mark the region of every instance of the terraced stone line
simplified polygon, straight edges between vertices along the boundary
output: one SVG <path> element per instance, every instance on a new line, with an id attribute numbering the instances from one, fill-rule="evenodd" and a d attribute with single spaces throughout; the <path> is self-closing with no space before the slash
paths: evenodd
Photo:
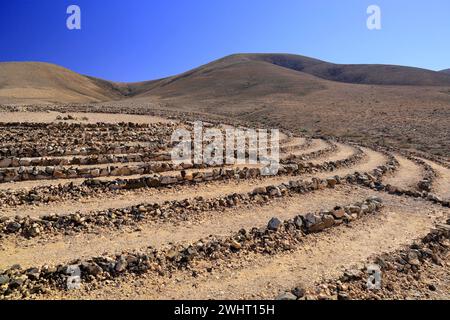
<path id="1" fill-rule="evenodd" d="M 155 116 L 173 120 L 188 122 L 189 121 L 203 121 L 219 125 L 222 124 L 227 124 L 235 126 L 248 126 L 248 121 L 232 120 L 228 117 L 217 116 L 217 119 L 213 119 L 214 115 L 206 115 L 199 113 L 180 111 L 159 109 L 145 110 L 131 106 L 126 106 L 126 107 L 119 105 L 113 106 L 105 104 L 103 105 L 82 105 L 66 104 L 64 105 L 26 105 L 19 107 L 12 105 L 1 105 L 0 108 L 5 112 L 20 112 L 25 110 L 29 112 L 46 112 L 51 111 L 61 113 L 65 113 L 68 109 L 73 113 L 83 113 L 87 114 L 92 113 L 117 114 L 125 114 L 151 116 Z M 256 122 L 255 125 L 259 125 Z"/>
<path id="2" fill-rule="evenodd" d="M 263 186 L 255 188 L 252 192 L 244 193 L 236 193 L 209 199 L 199 198 L 167 201 L 161 204 L 157 203 L 143 203 L 123 208 L 111 208 L 107 210 L 95 211 L 84 213 L 76 213 L 65 215 L 49 215 L 34 219 L 30 217 L 0 218 L 0 235 L 19 235 L 29 238 L 70 231 L 77 232 L 84 232 L 95 226 L 111 228 L 119 228 L 124 225 L 137 225 L 146 221 L 185 221 L 192 218 L 196 213 L 210 211 L 217 211 L 251 205 L 268 205 L 273 199 L 286 197 L 295 194 L 304 194 L 327 188 L 333 189 L 337 185 L 342 183 L 339 177 L 324 179 L 318 179 L 314 178 L 310 181 L 297 180 L 275 186 Z"/>
<path id="3" fill-rule="evenodd" d="M 160 109 L 144 110 L 130 106 L 124 107 L 120 106 L 100 105 L 71 105 L 42 105 L 38 106 L 34 105 L 18 107 L 13 105 L 0 105 L 0 108 L 5 112 L 20 112 L 25 110 L 29 112 L 46 112 L 50 111 L 62 113 L 66 113 L 68 107 L 73 113 L 83 113 L 87 114 L 92 113 L 115 114 L 122 114 L 161 117 L 167 119 L 176 121 L 178 123 L 192 128 L 194 122 L 202 121 L 205 124 L 210 124 L 210 126 L 219 126 L 228 125 L 237 128 L 259 129 L 265 125 L 255 121 L 247 121 L 232 119 L 228 117 L 217 116 L 217 120 L 214 115 L 205 115 L 201 113 L 180 111 Z M 280 134 L 287 136 L 280 141 L 280 145 L 285 144 L 289 139 L 292 134 L 289 129 L 285 128 L 280 124 L 275 127 L 280 130 Z"/>
<path id="4" fill-rule="evenodd" d="M 421 292 L 421 299 L 429 298 L 431 292 L 436 290 L 435 284 L 427 283 L 422 273 L 435 266 L 444 270 L 450 247 L 450 219 L 447 219 L 446 224 L 438 225 L 433 229 L 426 236 L 407 247 L 393 252 L 383 254 L 368 260 L 365 266 L 360 269 L 346 269 L 340 278 L 332 279 L 316 284 L 314 288 L 308 290 L 298 287 L 279 295 L 277 299 L 290 300 L 300 299 L 305 300 L 327 299 L 350 300 L 356 299 L 361 300 L 385 299 L 394 300 L 417 298 L 419 296 L 410 296 L 408 291 Z M 382 273 L 381 286 L 379 290 L 367 290 L 368 269 L 373 265 L 379 266 Z"/>
<path id="5" fill-rule="evenodd" d="M 386 146 L 380 146 L 366 143 L 362 145 L 386 154 L 394 152 L 398 153 L 422 167 L 424 171 L 424 176 L 422 180 L 418 182 L 417 187 L 419 191 L 425 191 L 421 196 L 433 202 L 442 204 L 446 207 L 450 199 L 440 199 L 437 195 L 432 193 L 432 187 L 437 175 L 436 171 L 428 164 L 420 158 L 423 158 L 436 163 L 442 166 L 450 169 L 450 165 L 437 156 L 434 155 L 424 154 L 408 150 L 399 149 Z M 418 197 L 417 193 L 412 190 L 403 190 L 395 186 L 389 186 L 391 194 L 397 194 Z M 345 139 L 341 139 L 339 140 L 345 141 Z"/>
<path id="6" fill-rule="evenodd" d="M 0 159 L 0 168 L 34 167 L 43 166 L 56 166 L 79 165 L 93 165 L 97 164 L 120 163 L 146 162 L 159 161 L 168 161 L 172 159 L 170 153 L 160 151 L 151 153 L 141 153 L 119 154 L 120 151 L 116 150 L 112 153 L 98 154 L 82 157 L 76 156 L 71 158 L 59 157 L 24 158 L 10 157 Z M 213 167 L 205 164 L 204 167 Z M 248 152 L 245 153 L 246 157 L 249 156 Z M 166 146 L 164 149 L 168 148 L 170 146 Z M 297 146 L 292 147 L 297 149 Z M 124 150 L 125 153 L 128 150 Z"/>
<path id="7" fill-rule="evenodd" d="M 167 176 L 154 176 L 131 179 L 118 179 L 110 181 L 106 181 L 89 179 L 78 185 L 71 183 L 55 186 L 43 186 L 35 187 L 30 190 L 0 190 L 0 198 L 5 206 L 16 206 L 24 204 L 37 203 L 46 203 L 55 201 L 61 199 L 77 199 L 95 194 L 111 192 L 118 190 L 127 190 L 145 188 L 161 188 L 174 185 L 203 183 L 215 180 L 234 180 L 264 178 L 261 174 L 259 169 L 255 168 L 231 169 L 225 169 L 221 168 L 219 171 L 215 169 L 210 172 L 200 172 L 186 173 L 180 172 L 180 176 L 175 177 Z M 324 172 L 331 172 L 343 167 L 350 167 L 363 160 L 365 156 L 363 151 L 360 148 L 356 153 L 345 159 L 317 164 L 300 162 L 281 165 L 278 174 L 280 176 L 298 175 L 311 173 Z"/>
<path id="8" fill-rule="evenodd" d="M 140 274 L 146 272 L 153 272 L 160 275 L 168 275 L 177 270 L 191 270 L 194 262 L 205 260 L 215 262 L 231 257 L 250 252 L 273 255 L 285 251 L 290 251 L 302 243 L 302 238 L 309 233 L 314 233 L 343 224 L 347 224 L 356 219 L 376 213 L 382 208 L 382 200 L 376 197 L 370 197 L 364 201 L 348 206 L 338 206 L 331 210 L 304 214 L 283 222 L 274 217 L 270 220 L 266 228 L 253 228 L 249 230 L 242 230 L 229 237 L 212 237 L 200 240 L 190 245 L 175 245 L 167 249 L 158 250 L 149 248 L 141 252 L 124 252 L 119 255 L 95 257 L 85 261 L 74 261 L 65 265 L 36 267 L 23 270 L 17 265 L 0 273 L 0 299 L 13 298 L 24 298 L 44 293 L 50 290 L 64 290 L 68 288 L 68 281 L 75 266 L 81 268 L 81 280 L 87 285 L 100 281 L 116 278 L 128 273 Z"/>
<path id="9" fill-rule="evenodd" d="M 85 132 L 84 128 L 94 128 L 98 125 L 70 124 L 44 124 L 40 123 L 36 124 L 31 124 L 20 124 L 25 127 L 22 133 L 17 132 L 12 138 L 8 132 L 0 133 L 0 140 L 6 140 L 13 143 L 2 143 L 2 148 L 0 148 L 0 160 L 16 157 L 20 158 L 50 156 L 84 155 L 113 153 L 118 151 L 118 154 L 129 153 L 135 153 L 154 152 L 156 148 L 161 149 L 167 146 L 170 139 L 171 134 L 178 124 L 161 124 L 163 123 L 142 125 L 149 129 L 143 136 L 134 131 L 135 126 L 139 128 L 140 125 L 133 125 L 128 124 L 120 126 L 115 130 L 115 134 L 106 136 L 99 132 Z M 37 133 L 30 134 L 34 127 L 40 128 L 46 126 L 50 127 L 41 136 Z M 127 146 L 125 142 L 131 142 L 135 144 L 136 140 L 150 144 L 154 146 L 136 145 L 138 146 Z M 2 126 L 8 128 L 13 128 L 19 124 L 15 123 L 9 123 Z M 107 128 L 114 128 L 110 123 Z M 84 139 L 85 135 L 88 135 L 88 139 Z M 124 130 L 129 133 L 121 132 Z"/>
<path id="10" fill-rule="evenodd" d="M 0 169 L 0 182 L 21 181 L 51 179 L 86 178 L 92 178 L 110 176 L 122 176 L 143 174 L 147 174 L 193 168 L 220 167 L 217 165 L 195 165 L 179 167 L 168 163 L 163 165 L 143 163 L 145 164 L 123 166 L 119 167 L 115 166 L 97 168 L 93 167 L 87 168 L 74 168 L 60 167 L 64 165 L 87 165 L 113 163 L 117 162 L 126 163 L 148 161 L 166 161 L 171 159 L 170 154 L 162 153 L 154 153 L 152 154 L 138 154 L 115 156 L 113 154 L 97 155 L 84 158 L 75 157 L 71 159 L 59 158 L 51 158 L 23 159 L 12 157 L 0 159 L 0 168 L 12 168 L 10 169 Z M 37 168 L 37 166 L 47 166 L 44 168 Z"/>
<path id="11" fill-rule="evenodd" d="M 146 124 L 136 124 L 136 127 L 127 125 L 118 124 L 115 128 L 109 124 L 103 128 L 101 123 L 87 125 L 78 123 L 70 124 L 57 123 L 59 124 L 28 123 L 24 125 L 13 123 L 9 123 L 3 126 L 0 122 L 0 128 L 2 128 L 2 132 L 0 135 L 0 141 L 5 142 L 24 142 L 29 141 L 33 142 L 45 136 L 58 140 L 76 136 L 81 140 L 88 137 L 92 137 L 96 136 L 104 138 L 114 138 L 118 139 L 125 138 L 138 138 L 141 136 L 169 134 L 169 128 L 173 128 L 175 124 L 168 123 L 164 128 L 162 123 Z"/>
<path id="12" fill-rule="evenodd" d="M 432 154 L 421 153 L 407 150 L 403 150 L 401 151 L 405 153 L 404 154 L 413 158 L 423 158 L 434 162 L 448 169 L 450 169 L 450 164 L 449 162 L 450 160 L 447 160 Z"/>
<path id="13" fill-rule="evenodd" d="M 300 155 L 291 155 L 279 161 L 283 164 L 286 163 L 310 160 L 325 156 L 333 153 L 337 151 L 338 149 L 337 145 L 329 141 L 326 142 L 330 145 L 327 148 Z"/>
<path id="14" fill-rule="evenodd" d="M 309 138 L 304 138 L 306 139 L 305 143 L 297 145 L 285 146 L 282 145 L 287 142 L 280 142 L 281 148 L 280 146 L 280 150 L 282 153 L 286 153 L 291 152 L 295 150 L 304 150 L 309 149 L 312 145 L 313 139 Z"/>
<path id="15" fill-rule="evenodd" d="M 377 151 L 385 154 L 389 159 L 385 166 L 381 166 L 373 170 L 372 173 L 355 173 L 355 175 L 347 177 L 347 182 L 360 185 L 379 191 L 383 191 L 395 195 L 403 196 L 403 195 L 416 198 L 422 198 L 435 204 L 439 204 L 445 207 L 450 207 L 450 200 L 442 200 L 434 194 L 426 191 L 420 191 L 412 189 L 406 190 L 390 185 L 386 185 L 382 183 L 382 177 L 388 172 L 392 172 L 398 169 L 399 164 L 393 155 L 380 146 Z"/>
<path id="16" fill-rule="evenodd" d="M 162 162 L 161 159 L 168 160 L 164 154 L 156 154 L 150 157 L 149 163 L 145 163 L 120 165 L 113 165 L 97 167 L 77 167 L 49 166 L 41 168 L 35 167 L 7 169 L 0 169 L 0 183 L 4 183 L 14 181 L 25 181 L 48 180 L 104 177 L 113 176 L 120 176 L 143 175 L 174 171 L 179 171 L 187 169 L 196 169 L 215 168 L 226 167 L 222 165 L 194 164 L 175 164 L 171 162 Z"/>
<path id="17" fill-rule="evenodd" d="M 50 157 L 32 158 L 23 158 L 12 157 L 0 158 L 0 168 L 10 168 L 22 167 L 52 166 L 83 165 L 105 164 L 110 163 L 128 163 L 139 162 L 162 161 L 167 161 L 171 159 L 170 154 L 162 153 L 146 153 L 126 154 L 118 155 L 116 151 L 112 154 L 100 154 L 83 157 L 61 158 Z M 289 146 L 290 147 L 281 147 L 282 151 L 286 149 L 292 149 L 304 148 L 311 142 L 310 138 L 305 144 Z"/>
<path id="18" fill-rule="evenodd" d="M 390 147 L 380 147 L 380 149 L 387 153 L 396 152 L 402 155 L 409 160 L 414 162 L 424 170 L 424 175 L 422 180 L 417 183 L 417 189 L 421 191 L 431 192 L 433 182 L 437 176 L 436 172 L 432 167 L 422 160 L 416 157 L 414 152 L 403 150 L 398 150 L 394 148 Z M 400 193 L 402 190 L 395 186 L 390 186 L 399 189 Z M 403 189 L 404 193 L 408 190 L 404 190 Z M 430 158 L 435 158 L 434 156 Z"/>
<path id="19" fill-rule="evenodd" d="M 59 141 L 63 139 L 72 142 L 75 140 L 84 143 L 86 139 L 97 139 L 101 138 L 105 141 L 124 141 L 132 139 L 134 141 L 144 138 L 147 142 L 153 136 L 170 136 L 170 129 L 174 128 L 175 124 L 164 125 L 160 123 L 154 124 L 118 124 L 117 126 L 107 125 L 101 123 L 84 125 L 79 123 L 69 124 L 60 124 L 26 123 L 27 124 L 9 123 L 3 126 L 0 122 L 0 128 L 4 129 L 0 134 L 0 142 L 12 145 L 16 143 L 39 142 L 43 139 L 52 139 L 52 141 Z"/>
<path id="20" fill-rule="evenodd" d="M 167 201 L 162 204 L 154 203 L 144 203 L 120 209 L 112 208 L 108 210 L 95 211 L 82 214 L 78 213 L 63 215 L 50 215 L 35 219 L 28 217 L 17 217 L 12 220 L 6 217 L 0 220 L 0 234 L 10 235 L 17 234 L 28 238 L 61 232 L 71 231 L 76 232 L 86 232 L 95 226 L 111 228 L 119 228 L 124 225 L 136 225 L 150 220 L 175 221 L 185 220 L 193 217 L 196 213 L 214 210 L 222 210 L 233 207 L 239 207 L 251 204 L 268 205 L 272 199 L 286 197 L 295 193 L 304 194 L 327 188 L 333 188 L 337 185 L 358 179 L 358 174 L 341 177 L 336 176 L 325 179 L 314 178 L 310 181 L 299 180 L 274 186 L 274 185 L 257 187 L 251 192 L 239 194 L 235 193 L 212 199 L 205 199 L 200 197 L 178 201 Z M 393 170 L 393 167 L 382 166 L 375 172 L 379 177 Z M 368 177 L 372 183 L 376 182 L 377 178 L 372 176 Z"/>
<path id="21" fill-rule="evenodd" d="M 433 168 L 425 162 L 422 160 L 417 158 L 411 157 L 412 158 L 408 158 L 413 161 L 417 164 L 421 166 L 423 168 L 425 173 L 423 179 L 419 182 L 418 183 L 417 187 L 420 191 L 421 190 L 428 192 L 431 192 L 433 183 L 437 175 Z"/>
<path id="22" fill-rule="evenodd" d="M 101 122 L 91 123 L 54 123 L 30 122 L 0 122 L 0 127 L 5 128 L 22 128 L 27 130 L 31 128 L 36 128 L 45 130 L 53 128 L 64 129 L 62 130 L 70 129 L 74 129 L 81 128 L 86 129 L 119 131 L 123 128 L 142 129 L 153 129 L 166 124 L 155 124 L 137 123 L 131 122 L 105 123 Z"/>
<path id="23" fill-rule="evenodd" d="M 347 158 L 333 161 L 328 161 L 321 163 L 308 163 L 308 167 L 312 170 L 318 170 L 315 172 L 319 172 L 329 171 L 331 172 L 341 168 L 347 167 L 351 167 L 359 163 L 368 157 L 361 148 L 355 146 L 356 152 Z M 308 160 L 318 157 L 324 156 L 324 154 L 320 154 L 322 155 L 317 155 L 310 158 Z M 292 162 L 295 163 L 303 163 L 301 162 Z"/>
<path id="24" fill-rule="evenodd" d="M 108 133 L 106 134 L 101 132 L 85 133 L 86 132 L 80 134 L 73 131 L 73 135 L 61 137 L 55 137 L 50 134 L 52 133 L 44 133 L 40 134 L 36 132 L 27 132 L 31 137 L 17 139 L 17 136 L 11 137 L 3 137 L 0 142 L 2 143 L 3 147 L 10 147 L 8 148 L 19 147 L 22 145 L 46 146 L 51 145 L 90 145 L 94 143 L 110 143 L 108 144 L 116 143 L 125 144 L 129 142 L 135 143 L 138 142 L 142 143 L 155 142 L 159 141 L 159 139 L 155 138 L 153 133 L 144 134 L 133 132 L 133 134 L 126 134 L 119 132 L 113 135 Z M 50 137 L 51 137 L 51 141 L 44 141 Z"/>
<path id="25" fill-rule="evenodd" d="M 157 153 L 149 154 L 138 153 L 134 154 L 102 154 L 82 157 L 76 156 L 70 158 L 60 157 L 23 158 L 12 157 L 0 160 L 0 168 L 14 168 L 24 166 L 22 167 L 53 166 L 84 165 L 106 164 L 111 163 L 128 163 L 141 162 L 160 161 L 159 158 L 161 155 Z"/>
<path id="26" fill-rule="evenodd" d="M 7 161 L 8 158 L 31 158 L 47 156 L 57 156 L 94 155 L 117 154 L 140 153 L 154 153 L 164 149 L 168 146 L 164 143 L 155 142 L 152 146 L 138 145 L 126 146 L 128 145 L 112 144 L 106 146 L 102 144 L 95 146 L 72 146 L 67 148 L 62 146 L 56 147 L 51 145 L 47 146 L 36 147 L 34 143 L 33 146 L 22 145 L 12 148 L 4 148 L 0 149 L 0 155 L 1 159 Z"/>

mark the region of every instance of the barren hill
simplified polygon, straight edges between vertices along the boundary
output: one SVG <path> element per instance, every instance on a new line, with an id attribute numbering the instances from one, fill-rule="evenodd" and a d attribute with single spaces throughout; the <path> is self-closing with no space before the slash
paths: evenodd
<path id="1" fill-rule="evenodd" d="M 168 98 L 188 95 L 191 97 L 207 97 L 214 98 L 229 97 L 235 95 L 243 95 L 248 98 L 275 93 L 282 94 L 286 93 L 299 95 L 303 95 L 318 89 L 323 89 L 322 80 L 308 74 L 256 59 L 250 59 L 245 56 L 230 56 L 173 77 L 166 78 L 150 84 L 146 91 L 136 91 L 136 97 L 152 96 L 156 96 Z M 143 87 L 136 87 L 140 89 Z"/>
<path id="2" fill-rule="evenodd" d="M 387 65 L 340 65 L 298 55 L 284 54 L 236 54 L 217 60 L 205 65 L 178 75 L 157 81 L 129 85 L 130 95 L 145 96 L 154 95 L 167 97 L 184 95 L 185 91 L 192 95 L 197 95 L 204 92 L 213 97 L 244 92 L 250 95 L 266 95 L 272 93 L 298 93 L 305 94 L 325 86 L 320 80 L 326 80 L 354 84 L 414 86 L 450 86 L 450 75 L 439 72 L 410 67 Z"/>
<path id="3" fill-rule="evenodd" d="M 302 56 L 286 54 L 235 54 L 212 62 L 181 74 L 163 79 L 133 83 L 119 83 L 80 75 L 58 66 L 39 63 L 0 63 L 0 103 L 82 103 L 97 102 L 101 111 L 104 105 L 119 107 L 123 110 L 138 109 L 148 110 L 155 109 L 202 114 L 226 119 L 233 118 L 244 122 L 249 121 L 297 131 L 347 137 L 396 145 L 405 148 L 424 150 L 440 155 L 448 155 L 450 130 L 448 124 L 450 97 L 450 74 L 409 67 L 381 65 L 340 65 Z"/>
<path id="4" fill-rule="evenodd" d="M 7 103 L 53 102 L 57 103 L 74 102 L 90 102 L 107 101 L 132 97 L 147 97 L 152 96 L 169 98 L 183 96 L 217 98 L 232 95 L 244 94 L 246 98 L 271 94 L 292 94 L 296 96 L 308 94 L 317 90 L 324 89 L 327 85 L 323 80 L 353 84 L 413 86 L 450 86 L 450 74 L 446 71 L 439 72 L 409 67 L 385 65 L 340 65 L 298 55 L 286 54 L 236 54 L 225 57 L 181 74 L 163 79 L 132 83 L 119 83 L 92 77 L 80 75 L 62 67 L 46 63 L 32 62 L 18 62 L 0 63 L 0 102 Z"/>
<path id="5" fill-rule="evenodd" d="M 391 65 L 363 64 L 336 64 L 298 55 L 286 54 L 241 54 L 224 58 L 230 60 L 238 58 L 250 60 L 262 61 L 294 70 L 310 74 L 327 80 L 358 84 L 398 85 L 450 85 L 450 77 L 434 71 L 419 68 Z"/>
<path id="6" fill-rule="evenodd" d="M 254 299 L 304 300 L 343 299 L 450 299 L 450 250 L 450 87 L 445 73 L 400 67 L 378 66 L 338 66 L 305 57 L 285 55 L 233 55 L 173 77 L 138 83 L 118 83 L 76 74 L 60 67 L 44 64 L 2 64 L 0 70 L 0 94 L 16 101 L 99 101 L 95 103 L 39 105 L 29 102 L 23 107 L 0 105 L 0 300 L 111 299 Z M 240 151 L 228 143 L 230 136 L 226 136 L 226 156 L 215 163 L 177 163 L 171 161 L 174 148 L 173 134 L 178 128 L 191 133 L 195 126 L 188 120 L 204 120 L 219 132 L 231 127 L 281 128 L 279 170 L 269 175 L 263 174 L 264 163 L 242 163 L 232 156 Z M 367 265 L 379 265 L 383 278 L 377 290 L 367 290 Z M 222 153 L 215 149 L 214 159 Z"/>
<path id="7" fill-rule="evenodd" d="M 313 133 L 350 137 L 360 140 L 398 145 L 404 148 L 425 150 L 439 154 L 449 154 L 446 150 L 450 150 L 448 122 L 450 99 L 450 75 L 438 72 L 408 67 L 375 65 L 337 65 L 310 58 L 292 55 L 248 54 L 229 56 L 176 76 L 138 86 L 139 93 L 130 86 L 132 98 L 111 104 L 131 108 L 158 108 L 218 116 L 226 119 L 230 117 L 244 121 L 252 121 L 272 126 Z M 334 73 L 330 70 L 341 70 Z"/>
<path id="8" fill-rule="evenodd" d="M 121 97 L 118 93 L 104 85 L 89 78 L 78 74 L 62 67 L 52 64 L 36 62 L 9 62 L 7 63 L 0 63 L 0 101 L 10 103 L 22 102 L 24 103 L 43 102 L 47 103 L 105 101 Z"/>
<path id="9" fill-rule="evenodd" d="M 444 69 L 446 70 L 441 70 L 440 72 L 448 74 L 450 74 L 450 69 Z"/>

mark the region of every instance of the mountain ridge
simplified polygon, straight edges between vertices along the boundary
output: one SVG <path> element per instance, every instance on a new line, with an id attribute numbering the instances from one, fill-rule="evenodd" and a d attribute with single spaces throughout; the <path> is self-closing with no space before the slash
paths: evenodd
<path id="1" fill-rule="evenodd" d="M 54 103 L 75 102 L 96 102 L 120 100 L 129 98 L 154 96 L 163 97 L 171 97 L 190 94 L 204 97 L 209 94 L 220 96 L 239 93 L 246 93 L 250 96 L 265 94 L 298 92 L 300 95 L 319 90 L 331 82 L 359 85 L 406 86 L 450 86 L 450 70 L 434 71 L 420 68 L 377 64 L 336 64 L 305 56 L 290 54 L 244 53 L 227 56 L 174 76 L 148 81 L 125 83 L 110 81 L 91 76 L 82 75 L 60 66 L 43 62 L 0 62 L 0 102 L 31 102 L 40 101 Z"/>

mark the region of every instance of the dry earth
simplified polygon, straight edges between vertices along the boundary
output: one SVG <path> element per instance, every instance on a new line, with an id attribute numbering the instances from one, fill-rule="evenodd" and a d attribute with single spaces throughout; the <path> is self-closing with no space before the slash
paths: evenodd
<path id="1" fill-rule="evenodd" d="M 296 286 L 312 293 L 321 281 L 337 279 L 345 269 L 363 265 L 373 256 L 392 253 L 426 235 L 436 225 L 449 219 L 450 170 L 442 159 L 430 156 L 422 162 L 399 148 L 388 150 L 374 144 L 361 146 L 345 140 L 328 140 L 282 133 L 282 168 L 295 168 L 274 176 L 258 176 L 259 166 L 225 166 L 234 173 L 228 176 L 214 167 L 175 169 L 152 173 L 87 177 L 75 176 L 68 178 L 47 175 L 56 169 L 51 165 L 34 166 L 38 172 L 27 180 L 12 182 L 33 166 L 17 165 L 21 160 L 101 157 L 102 146 L 113 144 L 120 146 L 133 145 L 138 150 L 143 145 L 155 147 L 148 154 L 166 152 L 170 149 L 169 125 L 190 127 L 183 117 L 169 119 L 159 116 L 97 113 L 11 112 L 1 116 L 2 162 L 9 165 L 0 169 L 0 298 L 91 299 L 272 299 Z M 426 264 L 423 275 L 437 274 L 433 281 L 437 287 L 448 286 L 448 255 L 439 263 Z M 162 163 L 162 160 L 130 160 L 125 163 L 94 163 L 65 166 L 85 170 L 114 166 L 123 167 Z M 67 290 L 68 265 L 81 266 L 82 288 Z M 430 286 L 423 285 L 413 292 L 405 289 L 405 297 L 420 294 L 421 298 L 450 298 L 449 293 L 430 294 Z M 79 137 L 70 137 L 65 134 L 65 124 L 80 124 Z M 141 154 L 125 147 L 109 151 L 122 156 Z M 158 144 L 144 143 L 150 129 L 158 138 Z M 31 152 L 23 143 L 24 139 L 42 147 Z M 40 136 L 53 135 L 54 142 L 46 145 Z M 159 183 L 151 185 L 147 183 L 152 175 Z M 71 154 L 82 147 L 83 154 Z M 120 122 L 121 134 L 114 133 Z M 70 114 L 70 120 L 61 119 Z"/>

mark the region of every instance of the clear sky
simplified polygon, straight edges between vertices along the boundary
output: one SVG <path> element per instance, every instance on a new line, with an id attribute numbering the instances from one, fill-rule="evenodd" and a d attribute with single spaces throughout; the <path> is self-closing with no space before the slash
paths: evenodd
<path id="1" fill-rule="evenodd" d="M 137 81 L 154 79 L 176 74 L 232 53 L 253 52 L 279 52 L 300 54 L 338 63 L 375 63 L 409 65 L 436 70 L 450 68 L 450 1 L 444 0 L 208 0 L 0 0 L 0 61 L 44 61 L 61 65 L 80 73 L 117 81 Z M 71 3 L 81 7 L 81 30 L 68 30 L 66 26 L 66 9 Z M 381 8 L 382 30 L 371 30 L 366 27 L 367 7 L 374 4 Z"/>

